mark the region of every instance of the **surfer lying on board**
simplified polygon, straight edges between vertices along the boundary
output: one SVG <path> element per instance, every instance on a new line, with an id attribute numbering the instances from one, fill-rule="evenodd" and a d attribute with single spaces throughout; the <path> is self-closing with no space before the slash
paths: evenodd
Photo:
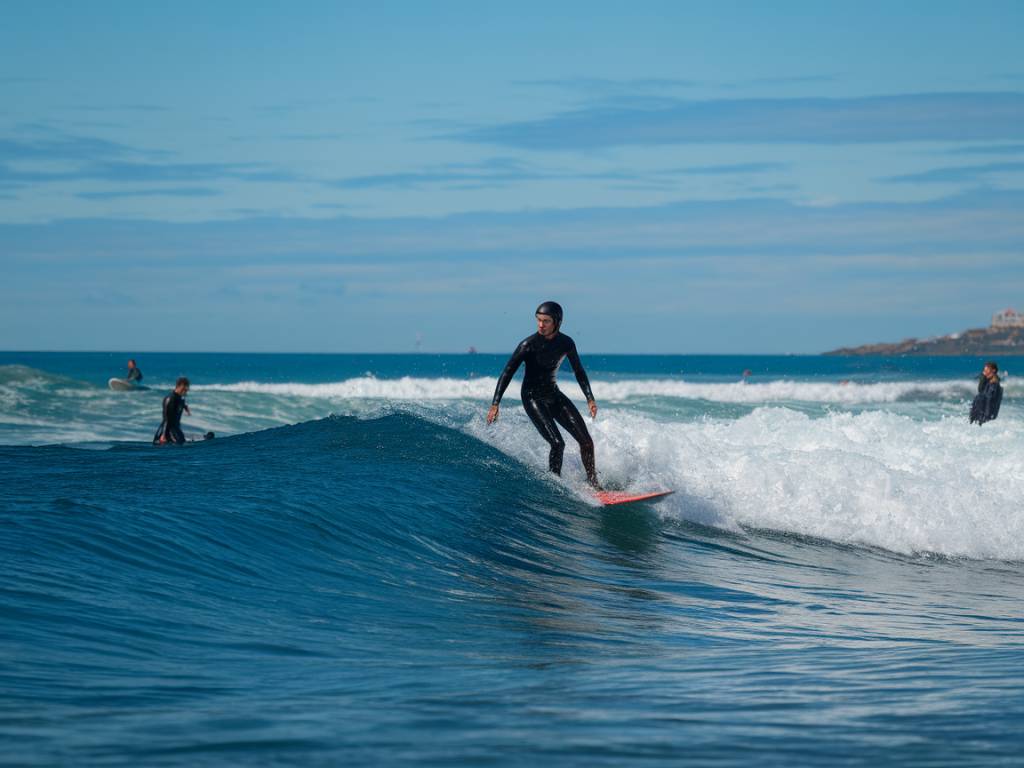
<path id="1" fill-rule="evenodd" d="M 564 312 L 559 304 L 549 301 L 541 304 L 536 311 L 537 333 L 523 340 L 512 354 L 498 380 L 493 400 L 487 415 L 487 423 L 491 425 L 498 417 L 500 400 L 522 362 L 526 365 L 521 394 L 524 407 L 533 424 L 550 446 L 549 469 L 556 474 L 561 474 L 565 444 L 555 422 L 565 428 L 580 445 L 581 456 L 589 483 L 596 489 L 601 490 L 596 471 L 594 445 L 583 418 L 575 406 L 557 386 L 556 376 L 562 361 L 568 357 L 579 384 L 586 398 L 591 416 L 595 418 L 598 410 L 592 393 L 587 375 L 581 363 L 574 341 L 566 335 L 559 332 Z"/>
<path id="2" fill-rule="evenodd" d="M 179 377 L 176 382 L 174 390 L 163 399 L 163 420 L 153 438 L 154 444 L 164 444 L 168 443 L 183 444 L 186 440 L 180 424 L 183 411 L 192 415 L 184 398 L 190 388 L 189 378 Z"/>

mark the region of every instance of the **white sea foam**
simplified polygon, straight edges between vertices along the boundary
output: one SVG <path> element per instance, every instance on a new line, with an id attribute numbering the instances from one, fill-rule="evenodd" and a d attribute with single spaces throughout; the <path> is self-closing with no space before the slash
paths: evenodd
<path id="1" fill-rule="evenodd" d="M 617 403 L 646 398 L 669 398 L 745 404 L 796 402 L 850 404 L 888 403 L 915 399 L 934 400 L 964 399 L 976 391 L 975 382 L 967 380 L 884 382 L 880 383 L 824 382 L 782 380 L 760 383 L 734 382 L 724 383 L 690 382 L 680 379 L 634 379 L 610 381 L 595 380 L 591 383 L 598 401 Z M 458 400 L 487 400 L 494 394 L 495 378 L 417 378 L 381 379 L 366 376 L 323 384 L 247 382 L 193 386 L 194 391 L 239 392 L 334 400 L 371 399 L 403 401 Z M 571 398 L 581 397 L 573 381 L 564 386 Z M 1006 383 L 1007 397 L 1014 394 L 1013 386 Z M 518 384 L 513 384 L 509 391 L 517 392 Z"/>
<path id="2" fill-rule="evenodd" d="M 251 381 L 228 384 L 196 385 L 191 388 L 196 392 L 207 391 L 253 393 L 319 399 L 342 400 L 367 399 L 409 401 L 474 399 L 491 398 L 496 381 L 491 378 L 461 379 L 447 378 L 424 378 L 404 377 L 397 379 L 378 379 L 369 375 L 336 382 L 317 384 L 293 383 L 271 383 Z"/>
<path id="3" fill-rule="evenodd" d="M 678 491 L 657 506 L 664 514 L 725 528 L 769 529 L 850 544 L 875 546 L 902 553 L 935 553 L 952 556 L 1024 560 L 1024 421 L 1010 414 L 979 429 L 961 418 L 924 422 L 889 412 L 829 413 L 814 418 L 788 408 L 764 407 L 737 419 L 664 424 L 627 410 L 610 411 L 590 425 L 597 447 L 599 469 L 605 482 L 637 489 L 668 487 Z M 466 429 L 542 472 L 546 464 L 546 446 L 519 413 L 500 426 L 485 428 L 475 419 Z M 566 481 L 582 490 L 578 452 L 570 439 L 567 450 Z"/>

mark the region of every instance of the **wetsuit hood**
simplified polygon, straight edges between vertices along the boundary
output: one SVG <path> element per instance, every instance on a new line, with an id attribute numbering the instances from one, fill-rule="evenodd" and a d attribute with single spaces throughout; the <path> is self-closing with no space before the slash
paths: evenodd
<path id="1" fill-rule="evenodd" d="M 545 301 L 539 305 L 534 314 L 541 314 L 550 316 L 554 321 L 557 330 L 560 329 L 563 318 L 563 311 L 561 306 L 557 302 L 549 301 Z"/>

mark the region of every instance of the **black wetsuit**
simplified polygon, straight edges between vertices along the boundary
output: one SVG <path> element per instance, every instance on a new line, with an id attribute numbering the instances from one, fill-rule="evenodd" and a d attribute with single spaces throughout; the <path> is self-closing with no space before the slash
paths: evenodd
<path id="1" fill-rule="evenodd" d="M 980 425 L 988 421 L 994 420 L 998 415 L 1003 393 L 999 378 L 995 377 L 991 382 L 981 375 L 978 386 L 978 394 L 973 400 L 969 418 L 970 423 L 976 423 Z"/>
<path id="2" fill-rule="evenodd" d="M 162 437 L 166 438 L 166 442 L 180 444 L 186 441 L 180 425 L 181 417 L 186 405 L 185 398 L 173 391 L 163 399 L 163 420 L 154 436 L 153 443 L 159 443 Z"/>
<path id="3" fill-rule="evenodd" d="M 570 337 L 559 332 L 550 340 L 537 333 L 523 340 L 514 351 L 498 380 L 492 404 L 497 406 L 520 365 L 525 362 L 525 372 L 521 392 L 524 408 L 534 425 L 550 446 L 549 467 L 552 472 L 560 475 L 565 444 L 555 422 L 565 428 L 580 445 L 581 456 L 590 484 L 598 486 L 593 442 L 582 416 L 566 395 L 559 390 L 556 379 L 557 372 L 563 360 L 568 357 L 579 384 L 588 402 L 594 401 L 587 375 L 580 361 L 575 344 Z"/>
<path id="4" fill-rule="evenodd" d="M 143 375 L 141 371 L 138 367 L 129 369 L 126 379 L 129 382 L 135 384 L 140 384 L 143 378 Z"/>

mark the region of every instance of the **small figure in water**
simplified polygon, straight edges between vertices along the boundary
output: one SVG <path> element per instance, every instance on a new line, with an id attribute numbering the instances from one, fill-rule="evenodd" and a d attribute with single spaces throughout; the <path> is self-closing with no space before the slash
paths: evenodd
<path id="1" fill-rule="evenodd" d="M 184 398 L 190 388 L 189 378 L 179 377 L 176 382 L 174 390 L 163 399 L 163 420 L 153 438 L 154 444 L 164 444 L 168 443 L 183 444 L 186 440 L 180 424 L 183 411 L 192 415 Z"/>
<path id="2" fill-rule="evenodd" d="M 521 391 L 522 402 L 531 421 L 550 446 L 549 469 L 556 474 L 561 474 L 565 444 L 555 422 L 565 428 L 579 444 L 582 458 L 588 481 L 595 489 L 601 489 L 596 471 L 594 445 L 581 414 L 567 396 L 558 389 L 556 378 L 557 372 L 564 359 L 568 357 L 578 382 L 586 398 L 591 416 L 595 418 L 598 409 L 574 342 L 570 337 L 559 332 L 563 317 L 562 307 L 554 302 L 544 302 L 536 309 L 537 333 L 523 340 L 511 356 L 499 378 L 491 405 L 486 418 L 489 425 L 498 418 L 501 398 L 519 367 L 524 361 L 526 366 Z"/>
<path id="3" fill-rule="evenodd" d="M 141 384 L 143 377 L 142 371 L 138 368 L 134 359 L 130 359 L 128 362 L 128 373 L 125 378 L 130 384 L 137 385 Z"/>
<path id="4" fill-rule="evenodd" d="M 998 415 L 1003 392 L 998 374 L 998 364 L 993 361 L 987 361 L 984 366 L 978 382 L 978 393 L 973 401 L 969 418 L 970 423 L 976 423 L 980 425 L 988 421 L 994 420 Z"/>

